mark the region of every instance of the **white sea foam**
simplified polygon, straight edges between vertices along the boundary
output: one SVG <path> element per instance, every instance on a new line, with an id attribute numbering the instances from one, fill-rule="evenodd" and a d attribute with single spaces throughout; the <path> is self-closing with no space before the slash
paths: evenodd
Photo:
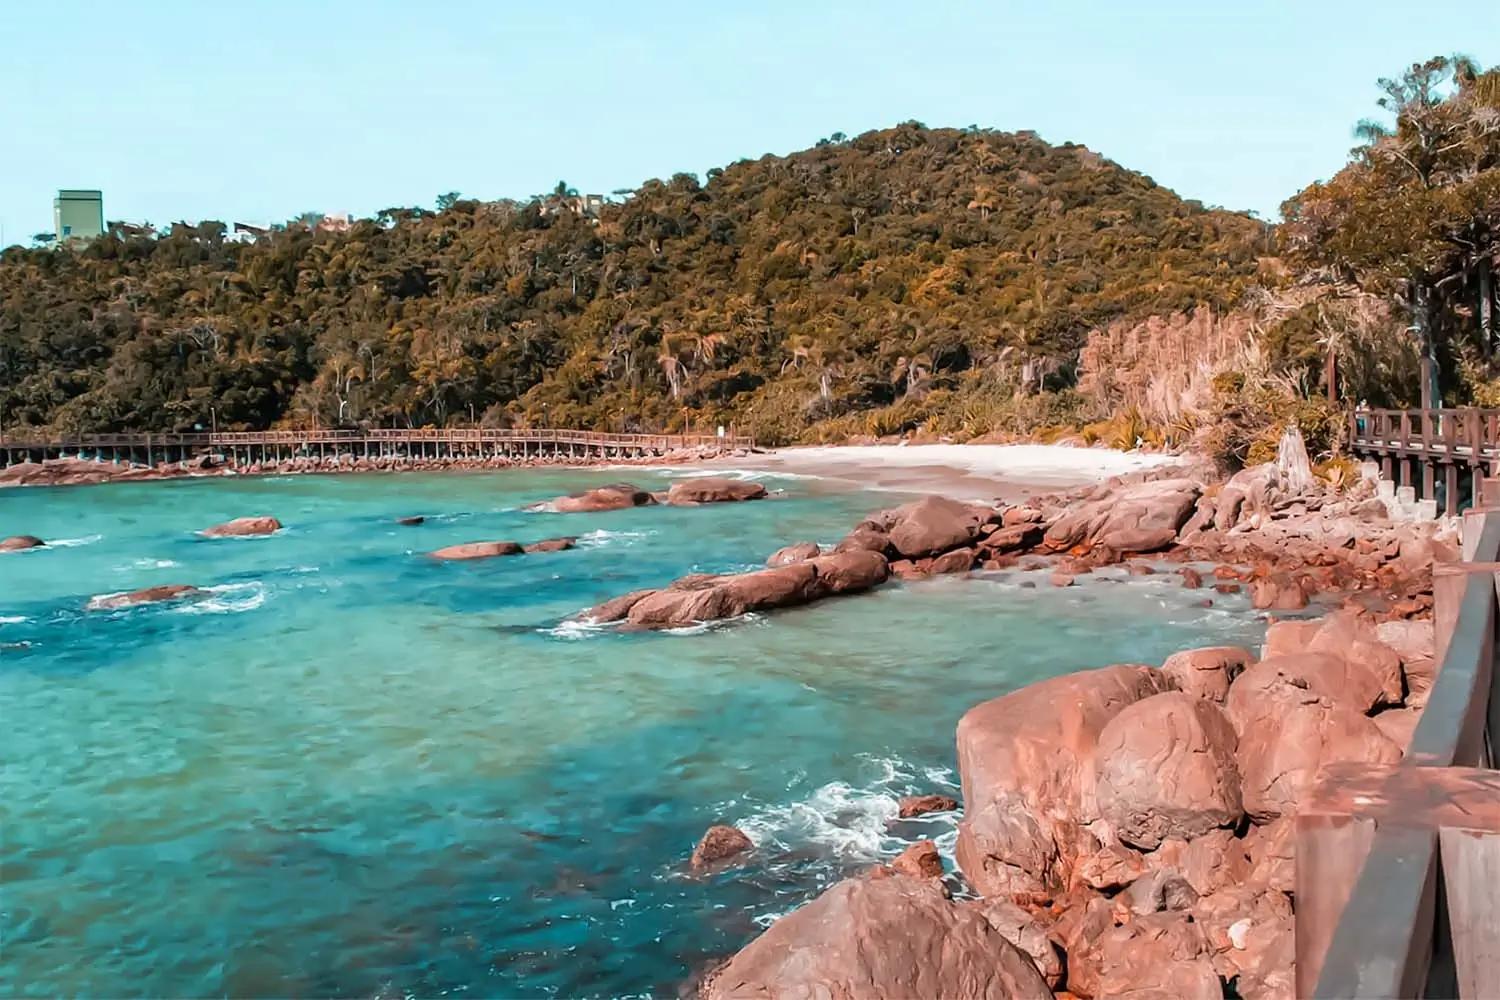
<path id="1" fill-rule="evenodd" d="M 245 612 L 260 607 L 266 600 L 266 589 L 260 581 L 218 585 L 201 588 L 209 596 L 174 607 L 175 612 L 185 614 L 220 614 Z"/>
<path id="2" fill-rule="evenodd" d="M 93 534 L 76 538 L 70 538 L 50 540 L 46 543 L 47 547 L 57 548 L 76 547 L 92 544 L 101 540 L 103 536 L 100 534 Z"/>
<path id="3" fill-rule="evenodd" d="M 575 641 L 595 637 L 607 631 L 606 625 L 585 619 L 566 619 L 555 626 L 538 630 L 545 634 L 562 640 Z"/>
<path id="4" fill-rule="evenodd" d="M 758 848 L 785 851 L 812 844 L 841 860 L 874 862 L 900 841 L 888 832 L 888 823 L 898 817 L 898 797 L 890 790 L 880 786 L 857 788 L 845 782 L 830 782 L 799 801 L 768 806 L 736 823 Z"/>
<path id="5" fill-rule="evenodd" d="M 601 547 L 613 545 L 629 546 L 644 538 L 655 535 L 656 531 L 614 531 L 599 529 L 584 534 L 578 537 L 578 544 L 582 547 Z"/>
<path id="6" fill-rule="evenodd" d="M 26 616 L 0 616 L 0 625 L 15 624 L 23 623 L 29 620 Z"/>
<path id="7" fill-rule="evenodd" d="M 142 569 L 166 569 L 181 565 L 172 559 L 155 559 L 147 557 L 134 560 L 129 564 L 115 567 L 116 571 L 123 572 Z"/>

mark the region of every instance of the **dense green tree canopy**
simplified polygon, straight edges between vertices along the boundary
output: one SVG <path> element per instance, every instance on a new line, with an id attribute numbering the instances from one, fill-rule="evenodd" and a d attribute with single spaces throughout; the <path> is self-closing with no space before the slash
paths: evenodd
<path id="1" fill-rule="evenodd" d="M 1026 389 L 1067 381 L 1086 332 L 1105 321 L 1234 302 L 1252 279 L 1270 236 L 1267 226 L 1243 215 L 1202 208 L 1078 145 L 1051 146 L 1033 134 L 927 128 L 911 123 L 847 139 L 839 134 L 806 151 L 712 170 L 706 185 L 689 173 L 647 183 L 593 218 L 566 185 L 528 202 L 481 203 L 447 193 L 437 213 L 392 207 L 339 233 L 295 223 L 250 244 L 227 242 L 222 224 L 178 225 L 157 238 L 107 235 L 80 249 L 8 249 L 0 261 L 0 414 L 5 424 L 70 430 L 179 429 L 216 420 L 221 429 L 307 424 L 559 423 L 613 430 L 738 422 L 770 440 L 794 439 L 819 420 L 974 380 Z"/>

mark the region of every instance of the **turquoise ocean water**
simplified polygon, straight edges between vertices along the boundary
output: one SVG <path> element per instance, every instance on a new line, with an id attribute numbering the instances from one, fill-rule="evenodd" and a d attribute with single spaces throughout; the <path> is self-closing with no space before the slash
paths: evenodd
<path id="1" fill-rule="evenodd" d="M 1114 662 L 1154 662 L 1190 644 L 1251 640 L 1261 629 L 1234 597 L 1206 610 L 1166 575 L 1057 590 L 1013 575 L 905 585 L 709 629 L 670 634 L 623 634 L 568 625 L 566 616 L 601 599 L 691 572 L 745 569 L 791 540 L 834 541 L 863 514 L 901 499 L 802 478 L 764 477 L 783 499 L 688 509 L 658 507 L 590 515 L 527 514 L 524 503 L 621 477 L 621 472 L 546 470 L 471 474 L 206 480 L 0 492 L 0 534 L 35 533 L 57 544 L 0 560 L 0 994 L 111 996 L 672 995 L 700 964 L 740 947 L 763 926 L 831 882 L 929 835 L 951 848 L 954 816 L 893 824 L 898 794 L 955 790 L 953 728 L 966 707 L 1047 675 Z M 695 839 L 713 822 L 738 822 L 758 843 L 747 865 L 702 879 L 685 870 Z M 579 534 L 577 550 L 451 565 L 421 555 L 448 543 L 492 539 L 529 540 Z M 195 601 L 114 612 L 84 612 L 89 596 L 170 582 L 211 588 Z M 194 531 L 233 516 L 273 514 L 288 526 L 271 538 L 203 540 Z M 662 489 L 673 474 L 630 470 L 631 481 Z M 395 516 L 427 514 L 423 527 L 396 527 Z"/>

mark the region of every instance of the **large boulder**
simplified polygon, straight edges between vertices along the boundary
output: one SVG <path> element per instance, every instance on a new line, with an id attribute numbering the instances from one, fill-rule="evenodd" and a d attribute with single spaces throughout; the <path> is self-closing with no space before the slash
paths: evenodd
<path id="1" fill-rule="evenodd" d="M 714 825 L 707 830 L 696 846 L 691 856 L 690 867 L 696 871 L 708 869 L 722 864 L 752 849 L 754 844 L 745 833 L 736 827 L 728 825 Z"/>
<path id="2" fill-rule="evenodd" d="M 91 598 L 87 605 L 87 610 L 115 610 L 146 604 L 167 602 L 194 597 L 204 592 L 200 588 L 189 585 L 160 585 L 129 592 L 100 595 Z"/>
<path id="3" fill-rule="evenodd" d="M 1043 539 L 1043 546 L 1051 551 L 1104 549 L 1121 554 L 1156 552 L 1172 544 L 1185 523 L 1192 514 L 1201 491 L 1199 484 L 1191 479 L 1163 479 L 1122 486 L 1099 498 L 1078 504 L 1062 513 L 1048 528 Z"/>
<path id="4" fill-rule="evenodd" d="M 45 542 L 36 536 L 26 535 L 18 535 L 0 539 L 0 552 L 22 551 L 45 546 Z"/>
<path id="5" fill-rule="evenodd" d="M 1070 991 L 1080 995 L 1119 1000 L 1222 1000 L 1221 982 L 1213 966 L 1209 945 L 1200 927 L 1181 911 L 1167 911 L 1138 916 L 1123 925 L 1106 928 L 1095 937 L 1080 937 L 1076 947 L 1068 949 L 1068 984 Z"/>
<path id="6" fill-rule="evenodd" d="M 1227 696 L 1232 681 L 1255 660 L 1254 654 L 1244 648 L 1228 646 L 1213 646 L 1181 651 L 1173 654 L 1163 663 L 1162 669 L 1178 690 L 1222 704 Z"/>
<path id="7" fill-rule="evenodd" d="M 1240 736 L 1237 750 L 1243 807 L 1252 820 L 1263 823 L 1294 813 L 1322 767 L 1337 762 L 1396 763 L 1402 752 L 1364 712 L 1378 690 L 1357 667 L 1344 673 L 1345 660 L 1329 654 L 1303 654 L 1263 661 L 1245 672 L 1232 687 L 1225 709 Z M 1354 678 L 1343 691 L 1338 686 L 1341 678 Z"/>
<path id="8" fill-rule="evenodd" d="M 1061 957 L 1042 925 L 1026 910 L 1012 903 L 996 899 L 986 899 L 974 904 L 1001 936 L 1028 957 L 1049 987 L 1055 989 L 1061 980 L 1063 971 Z"/>
<path id="9" fill-rule="evenodd" d="M 971 708 L 958 723 L 957 744 L 965 817 L 960 825 L 955 856 L 967 879 L 982 895 L 1046 895 L 1069 881 L 1069 867 L 1086 842 L 1080 827 L 1097 818 L 1093 762 L 1097 739 L 1109 721 L 1128 705 L 1169 689 L 1170 681 L 1157 668 L 1120 665 L 1051 678 Z"/>
<path id="10" fill-rule="evenodd" d="M 763 498 L 768 495 L 766 488 L 760 483 L 738 479 L 715 477 L 696 477 L 674 482 L 667 492 L 667 503 L 674 505 L 689 505 L 719 502 L 736 502 Z"/>
<path id="11" fill-rule="evenodd" d="M 485 541 L 458 544 L 438 549 L 429 554 L 432 559 L 448 561 L 463 561 L 521 554 L 526 549 L 515 541 Z"/>
<path id="12" fill-rule="evenodd" d="M 891 525 L 888 531 L 890 543 L 901 556 L 912 559 L 935 555 L 972 543 L 980 537 L 981 527 L 998 515 L 993 508 L 958 501 L 933 495 L 900 507 L 888 514 Z"/>
<path id="13" fill-rule="evenodd" d="M 269 535 L 281 529 L 283 525 L 276 518 L 268 516 L 240 517 L 202 530 L 200 534 L 206 537 L 240 537 Z"/>
<path id="14" fill-rule="evenodd" d="M 753 998 L 764 1000 L 821 997 L 902 1000 L 919 997 L 972 998 L 976 1000 L 1050 1000 L 1053 994 L 1031 960 L 1002 935 L 977 906 L 953 903 L 937 879 L 900 877 L 880 878 L 861 877 L 840 882 L 812 901 L 776 922 L 706 981 L 700 995 L 706 999 Z"/>
<path id="15" fill-rule="evenodd" d="M 537 505 L 533 509 L 548 510 L 559 513 L 596 512 L 609 511 L 653 504 L 657 502 L 652 493 L 632 484 L 618 483 L 594 488 L 560 497 Z"/>
<path id="16" fill-rule="evenodd" d="M 736 617 L 750 612 L 798 605 L 835 595 L 861 592 L 887 580 L 890 570 L 884 557 L 874 552 L 857 550 L 840 552 L 747 573 L 727 575 L 695 574 L 679 579 L 665 588 L 629 594 L 592 608 L 579 617 L 597 623 L 624 621 L 629 627 L 654 629 L 673 628 Z"/>
<path id="17" fill-rule="evenodd" d="M 1404 685 L 1401 655 L 1380 639 L 1376 630 L 1369 621 L 1351 612 L 1340 612 L 1326 617 L 1308 645 L 1309 652 L 1330 652 L 1341 656 L 1348 662 L 1373 678 L 1380 686 L 1380 703 L 1388 705 L 1400 704 L 1404 693 Z"/>
<path id="18" fill-rule="evenodd" d="M 821 551 L 818 545 L 812 542 L 801 542 L 784 547 L 778 550 L 769 557 L 766 562 L 767 567 L 777 567 L 814 558 L 820 555 Z"/>
<path id="19" fill-rule="evenodd" d="M 1098 738 L 1095 769 L 1099 811 L 1125 843 L 1141 848 L 1154 849 L 1166 838 L 1187 839 L 1237 822 L 1242 814 L 1239 777 L 1235 760 L 1236 734 L 1218 705 L 1185 692 L 1166 692 L 1128 705 L 1105 725 Z"/>

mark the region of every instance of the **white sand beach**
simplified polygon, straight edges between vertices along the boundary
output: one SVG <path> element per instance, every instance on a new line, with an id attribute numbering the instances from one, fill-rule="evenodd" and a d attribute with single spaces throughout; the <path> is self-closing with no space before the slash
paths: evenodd
<path id="1" fill-rule="evenodd" d="M 999 496 L 1012 497 L 1075 487 L 1137 470 L 1183 462 L 1180 456 L 1039 444 L 997 445 L 926 444 L 920 445 L 819 446 L 786 448 L 746 457 L 718 460 L 720 465 L 850 480 L 868 488 L 908 492 L 935 491 L 961 498 L 988 499 Z"/>

